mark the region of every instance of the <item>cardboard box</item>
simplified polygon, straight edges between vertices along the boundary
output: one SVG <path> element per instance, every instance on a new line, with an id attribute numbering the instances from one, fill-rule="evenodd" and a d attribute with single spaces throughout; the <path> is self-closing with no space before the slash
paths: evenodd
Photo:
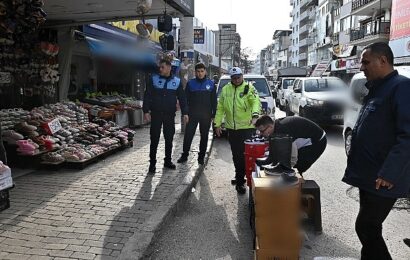
<path id="1" fill-rule="evenodd" d="M 256 235 L 260 240 L 260 248 L 271 248 L 273 247 L 278 248 L 282 248 L 295 249 L 300 248 L 301 241 L 300 234 L 300 229 L 299 220 L 295 219 L 291 221 L 272 221 L 267 218 L 255 218 L 255 231 Z"/>
<path id="2" fill-rule="evenodd" d="M 278 180 L 274 177 L 260 178 L 254 178 L 252 184 L 252 193 L 255 206 L 255 217 L 268 217 L 277 216 L 280 218 L 279 216 L 289 216 L 294 215 L 299 217 L 300 207 L 300 189 L 299 185 L 283 187 L 276 187 Z"/>
<path id="3" fill-rule="evenodd" d="M 261 248 L 259 243 L 259 239 L 260 238 L 256 237 L 256 248 L 254 252 L 254 259 L 257 260 L 298 260 L 299 258 L 299 254 L 300 248 L 298 249 L 293 249 L 277 248 L 273 247 L 269 248 Z"/>

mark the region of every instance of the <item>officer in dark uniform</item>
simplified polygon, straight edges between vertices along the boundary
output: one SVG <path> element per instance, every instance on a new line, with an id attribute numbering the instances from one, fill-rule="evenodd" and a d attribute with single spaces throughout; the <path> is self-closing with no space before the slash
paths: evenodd
<path id="1" fill-rule="evenodd" d="M 189 152 L 196 129 L 199 123 L 200 135 L 200 147 L 198 157 L 198 164 L 204 164 L 204 159 L 207 147 L 208 137 L 212 119 L 215 117 L 217 101 L 216 93 L 216 89 L 214 85 L 214 82 L 206 77 L 206 67 L 202 62 L 195 65 L 195 74 L 196 78 L 189 80 L 185 89 L 189 111 L 189 122 L 186 127 L 185 132 L 183 146 L 183 152 L 181 156 L 178 160 L 178 163 L 186 162 L 188 158 Z"/>
<path id="2" fill-rule="evenodd" d="M 176 169 L 176 167 L 171 160 L 173 137 L 175 133 L 175 115 L 178 99 L 181 110 L 184 117 L 184 122 L 188 124 L 188 110 L 185 93 L 182 86 L 181 81 L 178 77 L 173 76 L 171 72 L 171 61 L 164 59 L 162 59 L 159 64 L 159 74 L 154 74 L 148 82 L 144 97 L 143 107 L 144 117 L 147 122 L 151 121 L 150 134 L 150 160 L 149 173 L 155 173 L 156 167 L 156 156 L 162 125 L 165 142 L 165 149 L 164 168 Z"/>

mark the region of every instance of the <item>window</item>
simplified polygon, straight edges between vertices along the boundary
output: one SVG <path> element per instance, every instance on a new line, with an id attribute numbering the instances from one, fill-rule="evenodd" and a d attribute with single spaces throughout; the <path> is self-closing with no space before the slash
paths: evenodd
<path id="1" fill-rule="evenodd" d="M 296 25 L 296 31 L 299 31 L 299 25 Z"/>

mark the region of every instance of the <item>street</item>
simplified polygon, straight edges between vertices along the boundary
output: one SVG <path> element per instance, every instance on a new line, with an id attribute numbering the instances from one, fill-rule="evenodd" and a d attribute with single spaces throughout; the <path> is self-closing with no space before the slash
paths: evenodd
<path id="1" fill-rule="evenodd" d="M 164 227 L 156 242 L 150 248 L 150 259 L 252 259 L 252 241 L 248 210 L 248 194 L 243 196 L 237 195 L 234 186 L 230 186 L 230 180 L 234 174 L 234 169 L 231 159 L 231 154 L 228 142 L 224 139 L 215 139 L 211 155 L 207 166 L 197 185 L 188 200 L 185 206 L 168 226 Z M 325 128 L 328 139 L 328 145 L 323 155 L 304 176 L 307 179 L 314 179 L 321 186 L 321 195 L 323 230 L 322 235 L 316 235 L 309 230 L 301 251 L 301 259 L 312 259 L 316 257 L 339 257 L 360 259 L 360 243 L 353 228 L 358 209 L 358 191 L 341 182 L 342 177 L 346 162 L 341 126 Z M 390 214 L 384 224 L 384 236 L 393 259 L 405 260 L 410 258 L 410 250 L 401 240 L 410 235 L 409 216 L 409 206 L 408 201 L 401 201 L 397 205 L 403 209 L 394 209 Z M 277 116 L 284 116 L 281 112 Z"/>

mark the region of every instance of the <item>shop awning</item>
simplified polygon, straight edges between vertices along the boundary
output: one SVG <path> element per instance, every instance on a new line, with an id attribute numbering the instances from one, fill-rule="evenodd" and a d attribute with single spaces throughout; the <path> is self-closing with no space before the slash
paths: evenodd
<path id="1" fill-rule="evenodd" d="M 112 42 L 104 41 L 90 37 L 86 36 L 86 40 L 92 54 L 98 57 L 108 58 L 119 61 L 133 63 L 141 65 L 146 65 L 148 66 L 156 64 L 156 54 L 155 54 L 141 50 L 129 44 L 121 44 L 116 42 Z"/>

